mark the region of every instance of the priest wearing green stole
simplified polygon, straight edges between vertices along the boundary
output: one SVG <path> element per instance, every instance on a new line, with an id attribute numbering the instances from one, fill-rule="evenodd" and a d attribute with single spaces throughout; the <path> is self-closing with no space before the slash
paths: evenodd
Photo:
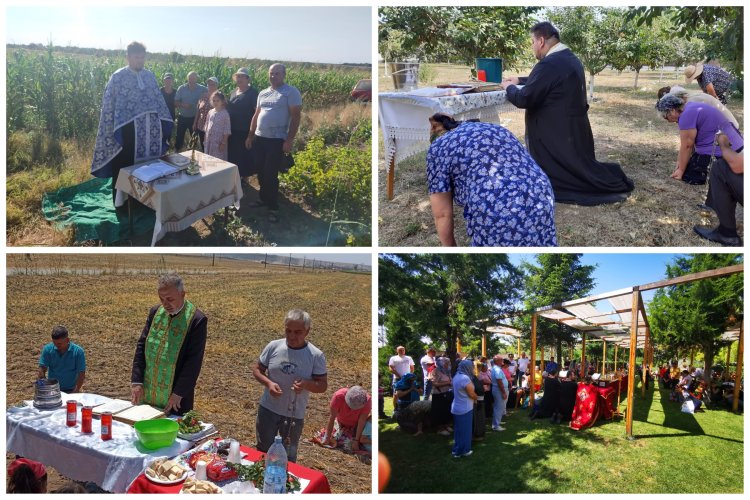
<path id="1" fill-rule="evenodd" d="M 165 414 L 175 413 L 181 415 L 194 408 L 194 391 L 201 368 L 204 355 L 207 333 L 207 317 L 189 301 L 185 299 L 184 285 L 181 277 L 175 274 L 160 276 L 158 290 L 161 305 L 151 307 L 146 324 L 137 343 L 131 378 L 131 399 L 133 404 L 145 403 L 164 410 Z"/>

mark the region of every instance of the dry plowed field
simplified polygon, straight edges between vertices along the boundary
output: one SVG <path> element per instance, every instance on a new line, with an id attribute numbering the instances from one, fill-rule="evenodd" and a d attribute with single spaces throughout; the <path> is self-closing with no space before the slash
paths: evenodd
<path id="1" fill-rule="evenodd" d="M 158 302 L 156 288 L 158 269 L 178 269 L 184 278 L 188 298 L 208 316 L 208 339 L 203 366 L 196 390 L 196 410 L 219 429 L 223 437 L 233 437 L 250 446 L 255 443 L 255 418 L 262 387 L 253 379 L 249 368 L 267 342 L 283 335 L 283 316 L 289 308 L 302 308 L 310 312 L 314 323 L 308 340 L 324 351 L 328 362 L 329 386 L 327 393 L 312 396 L 308 407 L 303 439 L 327 423 L 329 399 L 337 388 L 358 384 L 371 389 L 371 275 L 336 272 L 302 272 L 278 268 L 263 271 L 263 265 L 220 260 L 213 268 L 211 257 L 109 256 L 105 255 L 63 256 L 34 254 L 31 267 L 34 274 L 11 275 L 24 264 L 26 256 L 8 256 L 7 299 L 7 405 L 33 398 L 32 386 L 41 349 L 55 324 L 67 325 L 72 341 L 85 348 L 87 363 L 86 392 L 129 399 L 131 367 L 135 346 L 150 307 Z M 298 463 L 325 472 L 335 493 L 363 493 L 372 491 L 370 466 L 340 452 L 301 443 Z M 53 471 L 50 478 L 50 491 L 63 480 Z M 77 265 L 82 272 L 66 274 Z M 142 269 L 154 269 L 149 273 L 134 274 Z M 106 271 L 98 275 L 81 275 L 85 267 L 87 274 Z"/>

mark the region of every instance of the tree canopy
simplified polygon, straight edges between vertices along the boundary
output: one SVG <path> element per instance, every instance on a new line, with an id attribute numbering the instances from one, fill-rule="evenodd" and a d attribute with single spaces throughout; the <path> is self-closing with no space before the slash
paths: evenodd
<path id="1" fill-rule="evenodd" d="M 379 53 L 388 60 L 393 60 L 414 57 L 426 61 L 449 61 L 462 63 L 473 67 L 476 57 L 502 57 L 505 67 L 517 65 L 529 48 L 529 29 L 534 23 L 531 16 L 539 7 L 423 7 L 379 7 Z"/>
<path id="2" fill-rule="evenodd" d="M 405 344 L 407 340 L 402 335 L 407 331 L 412 339 L 427 337 L 453 360 L 456 353 L 456 340 L 468 344 L 482 336 L 482 323 L 490 323 L 514 310 L 518 304 L 521 288 L 521 272 L 511 264 L 506 254 L 395 254 L 382 256 L 379 260 L 379 305 L 384 311 L 381 318 L 389 345 Z"/>
<path id="3" fill-rule="evenodd" d="M 585 297 L 592 289 L 595 283 L 592 274 L 597 266 L 585 265 L 581 263 L 582 254 L 540 254 L 536 256 L 536 263 L 525 262 L 522 267 L 526 275 L 524 290 L 525 299 L 524 303 L 526 310 L 560 303 L 569 300 Z M 537 342 L 543 345 L 555 345 L 558 356 L 562 356 L 562 342 L 571 343 L 576 335 L 576 330 L 568 326 L 539 317 L 537 324 Z M 523 325 L 524 329 L 528 329 L 529 317 L 519 319 L 519 323 Z"/>
<path id="4" fill-rule="evenodd" d="M 705 279 L 685 284 L 658 289 L 649 306 L 649 316 L 652 336 L 656 344 L 671 357 L 676 356 L 678 349 L 701 348 L 708 369 L 713 363 L 713 358 L 720 346 L 716 341 L 728 327 L 736 326 L 742 317 L 743 305 L 743 272 L 725 277 Z M 698 272 L 737 264 L 743 262 L 742 254 L 696 254 L 675 259 L 674 263 L 667 266 L 666 273 L 668 278 L 672 278 Z"/>

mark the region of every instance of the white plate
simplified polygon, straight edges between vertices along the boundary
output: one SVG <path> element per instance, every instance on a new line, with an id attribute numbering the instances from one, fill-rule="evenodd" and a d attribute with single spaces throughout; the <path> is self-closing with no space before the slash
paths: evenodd
<path id="1" fill-rule="evenodd" d="M 147 479 L 154 483 L 164 485 L 170 485 L 179 483 L 186 479 L 189 473 L 190 472 L 186 470 L 183 475 L 179 478 L 174 480 L 168 480 L 152 477 L 144 473 Z"/>

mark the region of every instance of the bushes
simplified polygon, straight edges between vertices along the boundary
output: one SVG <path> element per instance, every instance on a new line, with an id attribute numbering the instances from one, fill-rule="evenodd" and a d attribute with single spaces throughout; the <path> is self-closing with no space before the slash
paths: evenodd
<path id="1" fill-rule="evenodd" d="M 371 154 L 369 146 L 364 148 L 349 146 L 326 146 L 323 137 L 317 136 L 309 140 L 304 150 L 295 154 L 295 164 L 289 172 L 281 175 L 280 179 L 287 190 L 300 195 L 320 213 L 338 220 L 345 219 L 364 222 L 369 228 L 371 209 Z"/>

